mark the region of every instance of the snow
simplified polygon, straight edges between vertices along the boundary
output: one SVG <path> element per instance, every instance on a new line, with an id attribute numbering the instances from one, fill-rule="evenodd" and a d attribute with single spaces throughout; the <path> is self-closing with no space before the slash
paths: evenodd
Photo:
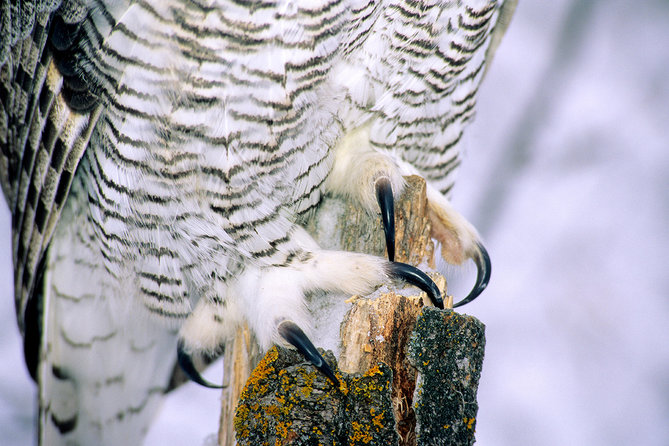
<path id="1" fill-rule="evenodd" d="M 518 445 L 666 445 L 669 441 L 669 275 L 669 149 L 669 31 L 669 4 L 660 0 L 629 2 L 623 0 L 535 2 L 522 1 L 482 87 L 477 118 L 467 134 L 467 151 L 453 203 L 480 229 L 493 262 L 492 282 L 481 298 L 463 309 L 486 323 L 487 345 L 479 394 L 478 443 L 487 446 Z M 14 444 L 32 444 L 35 389 L 26 374 L 14 318 L 9 255 L 2 255 L 0 274 L 0 437 L 16 439 Z M 187 385 L 169 397 L 146 443 L 180 445 L 202 444 L 217 430 L 219 392 Z M 9 213 L 0 205 L 0 252 L 9 253 Z M 222 369 L 216 365 L 209 379 L 217 381 Z"/>

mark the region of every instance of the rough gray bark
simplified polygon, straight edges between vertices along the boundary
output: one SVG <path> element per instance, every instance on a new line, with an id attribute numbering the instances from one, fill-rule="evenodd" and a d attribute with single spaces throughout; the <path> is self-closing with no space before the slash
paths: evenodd
<path id="1" fill-rule="evenodd" d="M 444 445 L 469 445 L 475 443 L 474 432 L 478 407 L 476 396 L 483 361 L 485 341 L 484 325 L 474 317 L 459 314 L 451 310 L 439 310 L 433 307 L 426 307 L 418 319 L 408 346 L 408 360 L 417 372 L 416 387 L 413 404 L 416 416 L 416 444 L 437 446 Z"/>
<path id="2" fill-rule="evenodd" d="M 296 353 L 282 348 L 272 348 L 260 362 L 247 381 L 244 374 L 235 375 L 233 386 L 239 390 L 239 382 L 247 382 L 240 394 L 234 421 L 236 440 L 238 445 L 306 445 L 317 444 L 340 445 L 467 445 L 473 443 L 477 408 L 476 395 L 485 345 L 483 324 L 471 317 L 431 307 L 425 294 L 412 287 L 388 286 L 367 297 L 354 296 L 347 300 L 350 306 L 340 326 L 341 347 L 338 364 L 331 351 L 324 356 L 342 382 L 339 389 Z M 327 198 L 305 225 L 323 247 L 385 255 L 384 239 L 380 219 L 340 199 Z M 407 189 L 396 205 L 396 260 L 418 265 L 430 274 L 441 289 L 445 290 L 445 279 L 432 270 L 434 247 L 431 240 L 424 180 L 409 176 Z M 220 437 L 222 445 L 231 445 L 232 392 L 228 391 L 224 404 Z"/>

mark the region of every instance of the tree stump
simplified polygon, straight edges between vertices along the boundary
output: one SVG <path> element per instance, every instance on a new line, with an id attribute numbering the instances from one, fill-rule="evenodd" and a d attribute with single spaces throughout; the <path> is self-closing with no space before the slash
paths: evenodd
<path id="1" fill-rule="evenodd" d="M 368 296 L 310 296 L 314 307 L 320 307 L 316 315 L 318 333 L 328 330 L 318 326 L 318 315 L 331 319 L 337 314 L 343 315 L 338 331 L 315 345 L 329 344 L 340 360 L 329 350 L 323 354 L 342 383 L 338 389 L 296 352 L 278 347 L 271 348 L 248 378 L 244 368 L 251 370 L 255 364 L 253 345 L 236 342 L 235 358 L 243 367 L 225 365 L 226 372 L 235 374 L 224 396 L 219 439 L 221 445 L 233 445 L 233 425 L 238 445 L 431 445 L 473 445 L 477 408 L 476 395 L 483 357 L 485 341 L 483 324 L 474 318 L 456 313 L 452 309 L 439 310 L 431 306 L 426 294 L 411 286 L 387 284 Z M 327 197 L 304 225 L 323 248 L 362 252 L 385 256 L 385 243 L 380 219 L 342 199 Z M 396 260 L 412 264 L 427 272 L 444 292 L 446 285 L 444 278 L 433 270 L 434 247 L 431 240 L 424 180 L 414 176 L 406 178 L 407 188 L 396 203 Z M 239 398 L 233 424 L 234 403 Z M 344 311 L 334 308 L 344 306 Z"/>

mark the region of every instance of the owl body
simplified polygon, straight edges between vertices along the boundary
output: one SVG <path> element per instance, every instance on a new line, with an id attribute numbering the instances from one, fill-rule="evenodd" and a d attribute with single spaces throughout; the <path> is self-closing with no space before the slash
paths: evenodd
<path id="1" fill-rule="evenodd" d="M 214 350 L 230 337 L 239 321 L 248 321 L 263 348 L 281 340 L 275 326 L 287 317 L 308 329 L 310 318 L 302 296 L 307 289 L 337 289 L 343 281 L 351 292 L 365 291 L 383 276 L 381 258 L 321 250 L 299 224 L 325 193 L 345 193 L 373 211 L 374 181 L 379 175 L 390 177 L 396 194 L 401 191 L 403 174 L 418 172 L 431 182 L 431 190 L 449 193 L 459 161 L 459 142 L 474 106 L 499 8 L 495 1 L 310 1 L 206 2 L 184 1 L 65 2 L 50 20 L 41 19 L 52 43 L 45 43 L 40 88 L 52 96 L 34 101 L 43 140 L 51 131 L 61 144 L 73 175 L 65 198 L 59 203 L 60 187 L 52 186 L 55 202 L 44 229 L 25 231 L 30 214 L 20 211 L 14 239 L 19 325 L 29 332 L 31 300 L 35 295 L 42 303 L 37 375 L 40 383 L 41 442 L 48 445 L 73 440 L 81 444 L 117 444 L 141 438 L 170 378 L 178 336 L 193 350 Z M 19 177 L 13 181 L 10 155 L 9 180 L 2 181 L 11 206 L 19 210 L 30 192 Z M 32 144 L 19 126 L 13 135 L 10 125 L 8 147 Z M 41 189 L 49 190 L 47 171 Z M 32 242 L 37 231 L 46 241 Z M 46 266 L 37 280 L 38 263 Z"/>
<path id="2" fill-rule="evenodd" d="M 458 163 L 458 151 L 443 155 L 436 150 L 458 142 L 463 124 L 471 117 L 474 100 L 471 94 L 481 77 L 482 57 L 474 67 L 460 62 L 448 67 L 445 61 L 465 58 L 452 48 L 455 37 L 465 43 L 470 36 L 463 30 L 449 34 L 462 8 L 435 3 L 419 24 L 408 5 L 362 4 L 359 10 L 346 3 L 313 2 L 310 9 L 300 9 L 296 3 L 268 4 L 258 9 L 228 4 L 199 9 L 191 2 L 160 2 L 156 5 L 117 2 L 109 11 L 96 11 L 82 27 L 79 52 L 89 55 L 79 65 L 85 79 L 91 79 L 104 106 L 78 171 L 79 202 L 69 199 L 72 214 L 87 213 L 89 217 L 77 227 L 105 254 L 98 257 L 100 269 L 113 278 L 105 287 L 119 295 L 137 295 L 148 311 L 174 319 L 185 319 L 200 298 L 223 299 L 225 285 L 246 267 L 286 266 L 287 259 L 305 248 L 292 240 L 296 217 L 317 204 L 326 187 L 326 179 L 333 167 L 338 140 L 361 127 L 367 130 L 358 150 L 380 149 L 413 163 L 425 176 L 432 170 L 420 168 L 420 162 L 445 159 L 441 173 L 450 173 Z M 482 53 L 487 34 L 479 32 L 468 45 Z M 486 2 L 483 16 L 459 18 L 489 22 L 494 10 Z M 427 154 L 410 155 L 412 147 L 425 147 Z M 105 29 L 110 33 L 100 42 L 93 36 Z M 457 127 L 443 124 L 449 121 L 461 121 Z M 115 27 L 105 27 L 112 16 Z"/>

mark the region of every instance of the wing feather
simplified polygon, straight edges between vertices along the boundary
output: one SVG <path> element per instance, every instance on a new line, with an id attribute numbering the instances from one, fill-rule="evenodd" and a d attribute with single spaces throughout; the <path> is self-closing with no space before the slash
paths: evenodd
<path id="1" fill-rule="evenodd" d="M 22 2 L 17 6 L 9 5 L 7 0 L 1 0 L 0 15 L 3 25 L 10 23 L 0 42 L 0 182 L 12 215 L 14 277 L 17 318 L 21 332 L 25 331 L 24 315 L 28 300 L 33 295 L 38 278 L 39 264 L 47 248 L 74 177 L 74 172 L 87 146 L 92 129 L 97 121 L 98 111 L 79 113 L 72 111 L 63 97 L 63 78 L 55 67 L 52 49 L 47 43 L 54 13 L 60 1 Z"/>

